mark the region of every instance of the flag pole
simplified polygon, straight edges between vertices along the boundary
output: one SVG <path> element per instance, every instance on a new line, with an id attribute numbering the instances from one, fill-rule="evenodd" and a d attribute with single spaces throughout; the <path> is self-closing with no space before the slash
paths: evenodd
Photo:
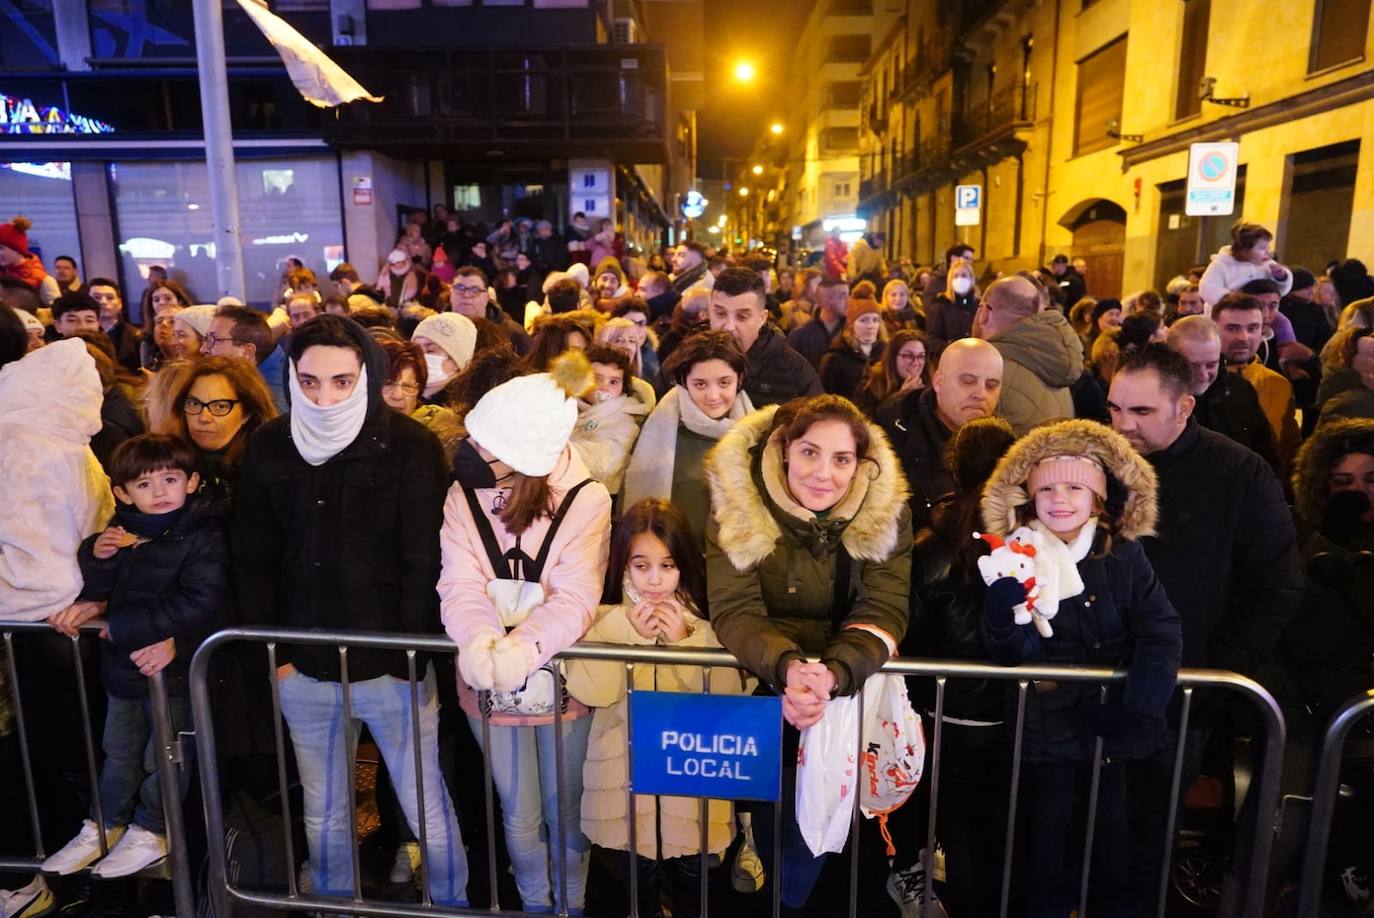
<path id="1" fill-rule="evenodd" d="M 229 294 L 247 300 L 227 83 L 221 0 L 194 0 L 194 21 L 207 169 L 213 224 L 214 257 L 216 268 L 216 299 Z"/>

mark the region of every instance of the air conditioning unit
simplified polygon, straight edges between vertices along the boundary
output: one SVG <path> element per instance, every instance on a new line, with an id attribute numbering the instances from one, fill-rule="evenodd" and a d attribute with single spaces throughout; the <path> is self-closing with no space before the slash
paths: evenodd
<path id="1" fill-rule="evenodd" d="M 613 21 L 613 42 L 619 44 L 635 44 L 639 42 L 639 29 L 637 21 L 632 17 L 619 17 Z"/>

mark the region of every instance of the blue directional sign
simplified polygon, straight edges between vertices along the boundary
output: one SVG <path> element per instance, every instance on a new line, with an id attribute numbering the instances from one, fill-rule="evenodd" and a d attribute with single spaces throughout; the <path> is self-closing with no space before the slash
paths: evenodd
<path id="1" fill-rule="evenodd" d="M 777 801 L 781 792 L 781 699 L 776 697 L 725 696 L 635 691 L 630 697 L 630 721 L 632 737 L 632 789 L 639 794 Z"/>

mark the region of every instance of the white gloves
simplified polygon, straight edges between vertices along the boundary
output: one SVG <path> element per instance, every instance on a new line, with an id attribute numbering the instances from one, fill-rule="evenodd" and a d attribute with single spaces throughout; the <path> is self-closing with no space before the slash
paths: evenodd
<path id="1" fill-rule="evenodd" d="M 461 677 L 472 688 L 481 691 L 488 691 L 494 688 L 494 647 L 500 641 L 504 639 L 501 633 L 495 630 L 488 630 L 480 633 L 461 649 L 458 658 L 458 666 Z"/>
<path id="2" fill-rule="evenodd" d="M 531 655 L 524 642 L 507 635 L 497 640 L 491 651 L 493 686 L 496 691 L 512 691 L 521 687 L 535 668 Z"/>

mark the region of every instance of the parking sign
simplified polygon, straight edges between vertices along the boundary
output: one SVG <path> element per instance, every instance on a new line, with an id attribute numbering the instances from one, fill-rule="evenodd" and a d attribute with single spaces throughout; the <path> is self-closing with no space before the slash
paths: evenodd
<path id="1" fill-rule="evenodd" d="M 970 226 L 979 224 L 981 217 L 981 185 L 957 185 L 955 191 L 956 205 L 955 226 Z"/>
<path id="2" fill-rule="evenodd" d="M 1197 143 L 1191 145 L 1184 214 L 1192 216 L 1231 215 L 1234 211 L 1239 143 L 1231 142 Z"/>

